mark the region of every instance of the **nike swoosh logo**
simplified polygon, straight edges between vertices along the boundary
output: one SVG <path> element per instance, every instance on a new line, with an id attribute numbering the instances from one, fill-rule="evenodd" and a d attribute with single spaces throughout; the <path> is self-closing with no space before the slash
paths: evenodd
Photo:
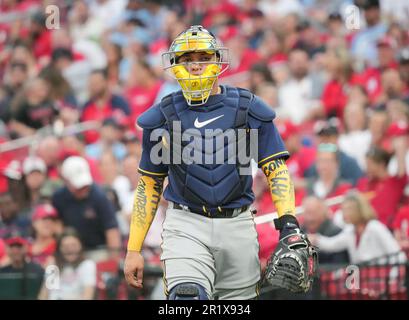
<path id="1" fill-rule="evenodd" d="M 194 123 L 194 126 L 197 128 L 201 128 L 220 118 L 224 116 L 225 115 L 220 115 L 220 116 L 201 122 L 200 123 L 197 117 Z"/>

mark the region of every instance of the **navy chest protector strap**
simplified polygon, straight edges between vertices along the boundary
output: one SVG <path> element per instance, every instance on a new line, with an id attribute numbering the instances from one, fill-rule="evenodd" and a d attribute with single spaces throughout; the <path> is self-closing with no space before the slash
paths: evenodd
<path id="1" fill-rule="evenodd" d="M 230 88 L 228 90 L 239 90 L 239 99 L 234 128 L 236 129 L 241 128 L 245 128 L 247 124 L 247 117 L 251 102 L 254 96 L 247 90 L 239 88 Z M 181 92 L 174 92 L 162 98 L 160 105 L 160 109 L 165 117 L 170 130 L 171 128 L 171 124 L 175 121 L 180 121 L 179 117 L 176 110 L 174 103 L 174 99 L 177 94 L 181 95 Z"/>
<path id="2" fill-rule="evenodd" d="M 248 115 L 253 96 L 248 90 L 229 87 L 225 89 L 229 91 L 225 94 L 233 96 L 238 98 L 238 102 L 236 106 L 236 113 L 233 128 L 235 130 L 248 128 Z M 180 92 L 176 92 L 168 95 L 163 98 L 160 104 L 160 109 L 166 120 L 168 129 L 172 139 L 172 123 L 180 120 L 175 104 L 177 101 L 181 101 Z M 175 174 L 175 178 L 180 181 L 180 186 L 184 189 L 183 193 L 185 198 L 190 202 L 202 206 L 206 206 L 207 204 L 200 196 L 200 195 L 193 192 L 187 188 L 185 183 L 187 170 L 183 164 L 178 166 L 169 165 L 172 167 Z M 228 195 L 218 205 L 222 205 L 240 197 L 243 191 L 246 177 L 238 174 L 240 165 L 237 161 L 237 171 L 239 182 L 237 185 L 233 186 Z M 180 112 L 189 107 L 187 105 L 181 108 Z"/>

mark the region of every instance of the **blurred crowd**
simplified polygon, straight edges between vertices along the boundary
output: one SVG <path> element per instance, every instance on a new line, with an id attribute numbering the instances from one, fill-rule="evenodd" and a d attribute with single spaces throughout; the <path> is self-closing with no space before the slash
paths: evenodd
<path id="1" fill-rule="evenodd" d="M 313 242 L 321 248 L 320 263 L 358 263 L 391 254 L 409 251 L 409 151 L 409 2 L 404 0 L 183 0 L 2 0 L 0 7 L 0 274 L 24 270 L 43 275 L 48 265 L 59 266 L 60 289 L 43 286 L 39 296 L 44 299 L 93 299 L 108 285 L 103 272 L 119 273 L 126 246 L 133 203 L 133 193 L 138 181 L 137 169 L 141 153 L 141 129 L 134 124 L 141 113 L 179 87 L 162 69 L 162 55 L 176 36 L 192 24 L 200 24 L 214 33 L 229 51 L 230 67 L 222 76 L 220 83 L 246 88 L 258 95 L 274 109 L 277 115 L 275 123 L 291 155 L 287 163 L 294 182 L 296 205 L 302 208 L 301 223 Z M 161 227 L 167 204 L 163 198 L 143 250 L 147 265 L 160 266 Z M 258 170 L 254 175 L 255 208 L 259 216 L 275 211 L 264 175 Z M 263 267 L 277 243 L 278 235 L 270 223 L 256 225 L 260 243 L 260 256 Z M 139 299 L 162 298 L 159 281 L 154 278 L 150 290 L 134 296 Z"/>

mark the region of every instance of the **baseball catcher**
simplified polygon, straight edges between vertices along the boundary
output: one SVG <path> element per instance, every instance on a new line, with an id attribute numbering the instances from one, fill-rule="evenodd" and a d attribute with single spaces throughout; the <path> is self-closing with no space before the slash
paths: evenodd
<path id="1" fill-rule="evenodd" d="M 258 253 L 259 245 L 254 220 L 252 181 L 252 164 L 254 159 L 266 176 L 279 217 L 275 225 L 281 231 L 280 243 L 269 262 L 265 279 L 274 286 L 298 292 L 308 290 L 316 265 L 316 253 L 305 235 L 300 231 L 295 217 L 294 190 L 285 161 L 289 155 L 274 123 L 275 111 L 258 97 L 245 89 L 219 84 L 219 78 L 229 65 L 227 50 L 217 40 L 214 35 L 201 26 L 192 26 L 176 37 L 163 57 L 164 69 L 180 84 L 181 90 L 171 93 L 149 109 L 138 118 L 138 124 L 143 130 L 142 154 L 138 170 L 141 176 L 136 190 L 124 271 L 127 282 L 137 288 L 142 287 L 144 261 L 141 251 L 143 243 L 159 204 L 165 177 L 169 180 L 163 195 L 169 204 L 163 226 L 161 259 L 163 267 L 165 291 L 169 300 L 248 299 L 257 298 L 261 275 Z"/>

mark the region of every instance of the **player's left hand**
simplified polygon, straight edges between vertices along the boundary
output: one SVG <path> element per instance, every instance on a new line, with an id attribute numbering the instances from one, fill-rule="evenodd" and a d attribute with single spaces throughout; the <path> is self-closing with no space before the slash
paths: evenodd
<path id="1" fill-rule="evenodd" d="M 283 288 L 296 293 L 306 292 L 310 289 L 318 264 L 318 254 L 316 248 L 312 246 L 307 236 L 299 228 L 298 223 L 295 217 L 290 215 L 285 215 L 275 220 L 276 227 L 280 232 L 280 238 L 279 243 L 268 261 L 265 271 L 264 278 L 275 288 Z"/>

